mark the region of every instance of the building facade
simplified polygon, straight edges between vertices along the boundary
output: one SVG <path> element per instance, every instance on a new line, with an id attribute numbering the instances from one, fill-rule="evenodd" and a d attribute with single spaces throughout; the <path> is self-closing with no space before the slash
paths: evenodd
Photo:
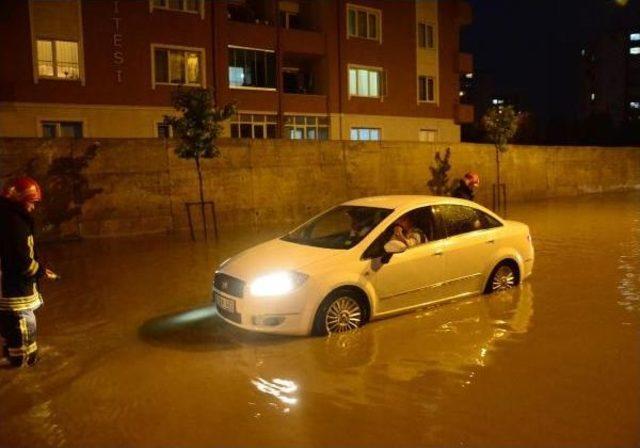
<path id="1" fill-rule="evenodd" d="M 224 126 L 227 137 L 257 138 L 460 141 L 460 124 L 473 120 L 473 107 L 459 102 L 459 76 L 474 71 L 471 55 L 459 53 L 459 30 L 471 21 L 471 8 L 463 0 L 217 0 L 4 0 L 0 5 L 0 40 L 8 44 L 0 47 L 0 137 L 150 137 L 171 135 L 171 130 L 162 124 L 164 114 L 172 114 L 171 93 L 180 85 L 212 88 L 217 103 L 236 102 L 239 113 Z"/>
<path id="2" fill-rule="evenodd" d="M 618 126 L 640 120 L 640 25 L 636 27 L 605 33 L 581 49 L 581 83 L 582 89 L 580 101 L 580 114 L 582 118 L 597 114 L 609 116 L 614 125 Z"/>

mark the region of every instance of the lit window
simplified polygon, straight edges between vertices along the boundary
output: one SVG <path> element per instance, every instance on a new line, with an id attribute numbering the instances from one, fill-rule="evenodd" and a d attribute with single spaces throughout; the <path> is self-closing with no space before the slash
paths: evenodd
<path id="1" fill-rule="evenodd" d="M 45 138 L 83 138 L 83 122 L 59 121 L 41 121 L 42 136 Z"/>
<path id="2" fill-rule="evenodd" d="M 275 90 L 276 84 L 276 71 L 275 52 L 267 50 L 251 50 L 233 47 L 229 47 L 229 86 L 233 88 L 241 88 L 245 87 L 256 88 L 263 88 Z"/>
<path id="3" fill-rule="evenodd" d="M 242 113 L 236 115 L 231 121 L 231 138 L 263 139 L 272 139 L 277 137 L 277 115 L 269 114 L 246 114 Z"/>
<path id="4" fill-rule="evenodd" d="M 379 141 L 381 132 L 379 128 L 351 128 L 350 132 L 350 136 L 351 140 L 370 141 Z"/>
<path id="5" fill-rule="evenodd" d="M 352 5 L 348 5 L 347 12 L 348 37 L 356 37 L 379 41 L 381 34 L 380 30 L 381 22 L 380 18 L 381 14 L 380 10 L 366 8 L 362 8 Z"/>
<path id="6" fill-rule="evenodd" d="M 420 129 L 419 134 L 419 141 L 424 142 L 435 142 L 437 139 L 437 130 L 429 129 Z"/>
<path id="7" fill-rule="evenodd" d="M 640 41 L 640 33 L 631 33 L 630 36 L 630 40 L 633 41 Z"/>
<path id="8" fill-rule="evenodd" d="M 70 41 L 49 40 L 37 39 L 38 73 L 40 77 L 47 78 L 54 78 L 75 80 L 79 79 L 80 74 L 79 70 L 78 43 Z"/>
<path id="9" fill-rule="evenodd" d="M 349 68 L 349 96 L 374 97 L 381 97 L 382 74 L 382 71 L 378 69 L 354 68 Z"/>
<path id="10" fill-rule="evenodd" d="M 591 101 L 595 101 L 596 95 L 593 91 L 590 95 L 590 97 Z"/>
<path id="11" fill-rule="evenodd" d="M 633 109 L 640 109 L 640 101 L 631 101 L 629 104 L 630 108 Z"/>
<path id="12" fill-rule="evenodd" d="M 418 76 L 418 100 L 422 102 L 435 102 L 435 84 L 434 77 L 430 76 Z"/>
<path id="13" fill-rule="evenodd" d="M 179 11 L 194 12 L 200 12 L 200 0 L 152 0 L 152 4 L 153 8 L 158 9 L 163 9 Z"/>
<path id="14" fill-rule="evenodd" d="M 154 84 L 171 84 L 178 85 L 182 84 L 198 86 L 202 86 L 202 51 L 185 50 L 166 48 L 154 48 L 154 67 L 155 65 L 154 80 Z"/>
<path id="15" fill-rule="evenodd" d="M 312 140 L 328 140 L 329 132 L 329 120 L 327 116 L 286 116 L 285 118 L 284 137 L 293 140 L 305 139 Z"/>
<path id="16" fill-rule="evenodd" d="M 493 98 L 492 100 L 492 104 L 495 105 L 503 105 L 505 101 L 503 100 L 505 99 L 497 98 Z"/>
<path id="17" fill-rule="evenodd" d="M 434 28 L 432 24 L 418 23 L 418 46 L 422 48 L 430 48 L 430 49 L 434 48 Z"/>
<path id="18" fill-rule="evenodd" d="M 640 47 L 632 47 L 629 49 L 629 53 L 632 55 L 640 55 Z"/>
<path id="19" fill-rule="evenodd" d="M 465 78 L 469 79 L 473 79 L 474 76 L 473 73 L 467 73 L 463 76 L 465 76 Z"/>

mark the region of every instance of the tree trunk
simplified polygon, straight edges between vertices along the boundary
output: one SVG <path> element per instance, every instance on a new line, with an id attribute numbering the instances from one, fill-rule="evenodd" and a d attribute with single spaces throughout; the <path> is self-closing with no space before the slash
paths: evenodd
<path id="1" fill-rule="evenodd" d="M 198 176 L 199 187 L 200 203 L 201 214 L 204 232 L 205 240 L 209 239 L 208 238 L 205 209 L 204 197 L 203 180 L 202 175 L 199 155 L 196 155 L 195 160 Z"/>

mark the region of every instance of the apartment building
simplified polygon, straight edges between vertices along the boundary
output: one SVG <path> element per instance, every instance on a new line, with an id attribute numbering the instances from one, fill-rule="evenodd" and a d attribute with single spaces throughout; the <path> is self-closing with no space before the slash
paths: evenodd
<path id="1" fill-rule="evenodd" d="M 259 138 L 433 141 L 460 141 L 460 124 L 473 121 L 473 106 L 459 103 L 459 77 L 473 71 L 472 55 L 459 53 L 459 30 L 471 21 L 471 7 L 461 0 L 102 0 L 2 0 L 0 10 L 0 88 L 0 136 L 25 137 L 169 137 L 172 130 L 161 124 L 164 114 L 172 114 L 171 95 L 178 85 L 212 87 L 217 103 L 236 102 L 240 113 L 226 124 L 225 134 L 235 138 Z"/>
<path id="2" fill-rule="evenodd" d="M 629 123 L 637 123 L 640 119 L 640 26 L 603 33 L 581 49 L 581 58 L 580 77 L 582 90 L 579 105 L 579 113 L 582 119 L 595 114 L 609 116 L 613 124 L 618 126 Z"/>

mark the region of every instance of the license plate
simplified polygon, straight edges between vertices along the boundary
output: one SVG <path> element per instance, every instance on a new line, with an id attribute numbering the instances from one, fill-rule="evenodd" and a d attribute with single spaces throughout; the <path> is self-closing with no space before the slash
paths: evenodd
<path id="1" fill-rule="evenodd" d="M 215 297 L 217 306 L 222 309 L 229 312 L 234 313 L 235 313 L 235 302 L 233 299 L 229 299 L 222 296 L 216 293 Z"/>

